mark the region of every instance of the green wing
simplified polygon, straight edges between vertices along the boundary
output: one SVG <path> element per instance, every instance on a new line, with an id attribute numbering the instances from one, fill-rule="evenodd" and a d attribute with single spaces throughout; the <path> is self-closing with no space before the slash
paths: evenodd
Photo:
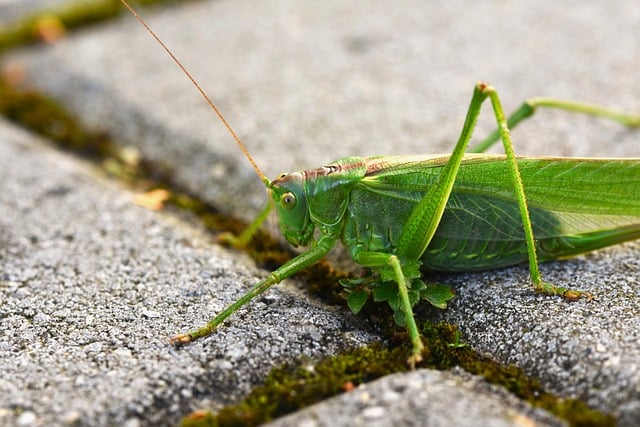
<path id="1" fill-rule="evenodd" d="M 525 189 L 540 259 L 546 260 L 569 256 L 640 237 L 640 159 L 522 158 L 518 162 Z M 435 236 L 423 256 L 424 265 L 428 268 L 444 271 L 456 271 L 493 268 L 519 263 L 527 260 L 526 249 L 518 207 L 514 197 L 505 157 L 480 154 L 465 157 L 444 214 Z M 387 222 L 386 231 L 376 230 L 378 246 L 384 233 L 391 247 L 401 228 L 388 222 L 403 220 L 437 177 L 446 160 L 447 156 L 369 157 L 369 169 L 366 176 L 357 187 L 352 208 L 360 213 L 376 199 L 383 210 L 374 216 L 363 214 L 365 223 L 359 225 L 359 231 L 372 229 L 377 218 Z"/>

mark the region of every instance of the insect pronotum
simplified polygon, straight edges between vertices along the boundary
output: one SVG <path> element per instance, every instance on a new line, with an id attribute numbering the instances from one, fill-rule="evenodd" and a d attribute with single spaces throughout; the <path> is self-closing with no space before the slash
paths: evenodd
<path id="1" fill-rule="evenodd" d="M 423 346 L 413 313 L 413 306 L 422 298 L 442 308 L 453 295 L 447 286 L 424 283 L 421 270 L 452 272 L 499 268 L 528 261 L 531 280 L 536 291 L 573 300 L 583 297 L 592 298 L 589 293 L 557 286 L 544 281 L 539 273 L 538 262 L 575 255 L 640 237 L 640 159 L 533 157 L 515 157 L 509 130 L 534 113 L 537 108 L 554 108 L 606 118 L 631 127 L 640 126 L 640 116 L 593 105 L 551 98 L 534 98 L 524 102 L 507 120 L 495 88 L 483 82 L 476 84 L 458 142 L 450 155 L 348 157 L 319 168 L 281 175 L 272 181 L 267 179 L 221 113 L 181 63 L 125 0 L 121 1 L 171 57 L 194 85 L 225 126 L 266 187 L 270 200 L 265 209 L 240 237 L 229 239 L 238 246 L 246 243 L 275 206 L 283 236 L 294 246 L 311 244 L 309 249 L 279 267 L 201 328 L 171 338 L 173 343 L 180 345 L 210 334 L 231 314 L 273 285 L 321 259 L 340 241 L 356 263 L 370 269 L 371 274 L 364 279 L 344 281 L 349 307 L 356 313 L 371 295 L 378 301 L 387 301 L 394 311 L 396 323 L 408 329 L 412 347 L 408 363 L 412 366 L 421 361 Z M 497 122 L 497 131 L 472 149 L 468 147 L 482 104 L 489 99 Z M 497 141 L 502 141 L 505 155 L 482 154 Z"/>

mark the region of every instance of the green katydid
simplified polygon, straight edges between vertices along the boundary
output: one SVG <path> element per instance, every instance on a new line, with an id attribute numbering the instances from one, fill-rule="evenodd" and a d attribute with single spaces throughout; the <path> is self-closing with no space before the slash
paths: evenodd
<path id="1" fill-rule="evenodd" d="M 640 238 L 640 159 L 531 157 L 515 157 L 509 130 L 534 113 L 537 107 L 556 108 L 611 119 L 631 127 L 640 125 L 640 116 L 591 105 L 549 98 L 535 98 L 526 102 L 506 119 L 496 90 L 483 82 L 476 84 L 459 140 L 450 155 L 347 157 L 320 168 L 281 175 L 273 181 L 267 179 L 218 109 L 173 54 L 126 2 L 121 0 L 162 46 L 192 82 L 231 134 L 266 186 L 270 200 L 267 207 L 242 235 L 231 240 L 238 245 L 246 243 L 275 206 L 283 235 L 294 247 L 311 245 L 309 249 L 279 267 L 201 328 L 172 338 L 174 344 L 184 344 L 213 332 L 226 318 L 273 285 L 320 260 L 340 241 L 356 263 L 372 270 L 372 275 L 363 280 L 344 281 L 350 308 L 357 313 L 369 296 L 379 301 L 387 301 L 393 310 L 398 324 L 407 328 L 413 346 L 409 362 L 413 366 L 420 361 L 423 347 L 412 307 L 422 298 L 442 308 L 453 295 L 446 286 L 423 283 L 421 270 L 456 272 L 499 268 L 529 261 L 531 279 L 537 292 L 562 296 L 568 299 L 591 298 L 589 293 L 555 286 L 542 280 L 538 266 L 539 261 L 553 260 Z M 488 98 L 492 104 L 498 130 L 471 150 L 467 150 L 482 105 Z M 506 155 L 482 154 L 497 141 L 502 141 Z"/>

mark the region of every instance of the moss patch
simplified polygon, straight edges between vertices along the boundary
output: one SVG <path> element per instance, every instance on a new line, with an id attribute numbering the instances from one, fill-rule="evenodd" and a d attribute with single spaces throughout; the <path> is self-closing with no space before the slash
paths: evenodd
<path id="1" fill-rule="evenodd" d="M 19 21 L 0 28 L 0 53 L 14 47 L 37 43 L 54 41 L 68 31 L 111 19 L 123 13 L 129 13 L 118 0 L 96 0 L 89 2 L 84 1 L 66 4 L 59 8 L 46 11 L 39 11 L 25 17 Z M 183 2 L 187 0 L 131 0 L 132 5 L 145 5 L 175 3 Z"/>
<path id="2" fill-rule="evenodd" d="M 308 362 L 276 368 L 267 377 L 263 385 L 256 387 L 242 402 L 224 408 L 216 414 L 206 411 L 196 411 L 183 419 L 181 427 L 253 426 L 267 422 L 344 392 L 348 392 L 359 385 L 392 373 L 407 371 L 406 358 L 410 351 L 407 339 L 401 339 L 398 346 L 387 347 L 379 344 L 347 351 L 314 364 Z M 517 396 L 564 419 L 572 426 L 609 426 L 615 423 L 615 418 L 589 408 L 581 401 L 556 397 L 544 391 L 536 380 L 527 377 L 521 369 L 514 366 L 503 366 L 477 353 L 460 342 L 456 326 L 444 323 L 433 324 L 427 323 L 424 327 L 425 360 L 419 366 L 423 368 L 446 370 L 459 366 L 472 373 L 482 376 L 491 383 L 502 385 Z"/>
<path id="3" fill-rule="evenodd" d="M 5 118 L 50 140 L 61 147 L 95 159 L 100 159 L 113 156 L 116 150 L 111 143 L 106 133 L 88 131 L 81 126 L 76 121 L 64 108 L 51 98 L 45 97 L 37 91 L 11 84 L 6 78 L 0 78 L 0 112 Z"/>
<path id="4" fill-rule="evenodd" d="M 615 417 L 590 408 L 582 401 L 575 399 L 563 399 L 547 392 L 542 388 L 537 379 L 526 376 L 522 368 L 513 365 L 505 366 L 477 353 L 468 346 L 460 347 L 459 334 L 456 326 L 442 324 L 434 325 L 426 323 L 423 332 L 424 341 L 429 342 L 433 340 L 439 344 L 430 347 L 436 349 L 438 354 L 434 355 L 438 361 L 437 369 L 449 369 L 455 366 L 459 366 L 468 372 L 482 377 L 490 383 L 502 386 L 518 397 L 529 402 L 532 406 L 542 408 L 563 419 L 573 426 L 608 426 L 615 425 Z M 450 352 L 452 345 L 456 350 Z"/>

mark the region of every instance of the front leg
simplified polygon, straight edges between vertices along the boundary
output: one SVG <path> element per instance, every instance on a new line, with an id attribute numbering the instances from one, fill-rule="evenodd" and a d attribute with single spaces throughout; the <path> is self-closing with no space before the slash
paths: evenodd
<path id="1" fill-rule="evenodd" d="M 323 235 L 319 239 L 314 247 L 308 251 L 297 256 L 281 266 L 255 285 L 245 294 L 232 304 L 227 307 L 205 325 L 197 329 L 187 333 L 178 335 L 170 339 L 171 343 L 177 345 L 185 344 L 199 338 L 204 337 L 210 334 L 228 317 L 255 297 L 263 293 L 270 287 L 278 283 L 305 268 L 314 264 L 326 255 L 333 247 L 337 239 L 335 236 Z"/>

